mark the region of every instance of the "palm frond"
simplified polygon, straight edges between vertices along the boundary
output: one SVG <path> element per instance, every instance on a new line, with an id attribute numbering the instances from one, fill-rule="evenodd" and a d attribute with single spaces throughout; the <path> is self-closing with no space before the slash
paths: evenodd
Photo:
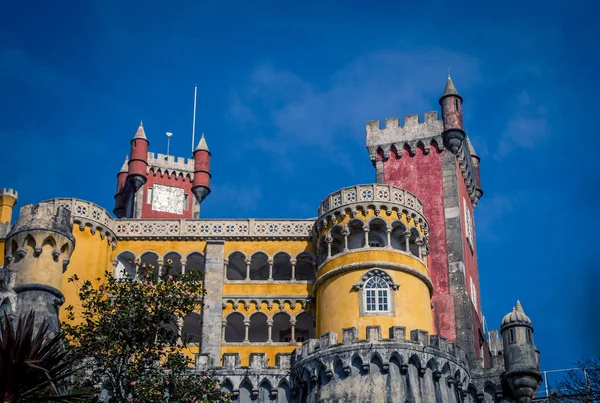
<path id="1" fill-rule="evenodd" d="M 66 381 L 80 369 L 76 357 L 68 350 L 61 334 L 54 335 L 50 332 L 48 323 L 44 320 L 36 330 L 35 321 L 35 314 L 32 310 L 29 314 L 19 316 L 16 326 L 5 312 L 0 322 L 0 402 L 13 403 L 40 401 L 68 402 L 80 402 L 90 398 L 90 395 L 72 395 L 62 392 Z"/>

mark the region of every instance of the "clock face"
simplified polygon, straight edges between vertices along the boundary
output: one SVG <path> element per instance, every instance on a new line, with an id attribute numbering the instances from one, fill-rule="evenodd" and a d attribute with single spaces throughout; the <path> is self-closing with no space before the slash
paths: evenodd
<path id="1" fill-rule="evenodd" d="M 154 185 L 152 192 L 152 210 L 162 212 L 166 212 L 176 214 L 183 214 L 185 197 L 183 188 L 160 185 Z"/>

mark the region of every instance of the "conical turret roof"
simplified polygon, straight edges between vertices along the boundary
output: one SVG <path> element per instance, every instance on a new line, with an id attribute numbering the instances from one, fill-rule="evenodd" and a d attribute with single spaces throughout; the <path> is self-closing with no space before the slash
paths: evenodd
<path id="1" fill-rule="evenodd" d="M 144 130 L 143 123 L 141 120 L 138 128 L 134 137 L 134 139 L 142 139 L 147 140 L 147 138 Z"/>
<path id="2" fill-rule="evenodd" d="M 207 143 L 205 139 L 204 132 L 203 132 L 200 140 L 197 147 L 196 147 L 195 151 L 205 151 L 210 152 L 208 148 Z"/>
<path id="3" fill-rule="evenodd" d="M 512 311 L 506 315 L 504 317 L 502 321 L 502 327 L 515 324 L 522 324 L 531 326 L 531 321 L 529 317 L 525 313 L 519 300 L 517 300 L 516 304 Z"/>
<path id="4" fill-rule="evenodd" d="M 124 173 L 128 172 L 129 166 L 128 168 L 129 159 L 127 155 L 125 159 L 125 160 L 119 172 L 120 173 Z"/>
<path id="5" fill-rule="evenodd" d="M 442 97 L 448 96 L 450 95 L 459 96 L 459 95 L 452 80 L 450 76 L 448 76 L 448 77 L 444 91 Z"/>

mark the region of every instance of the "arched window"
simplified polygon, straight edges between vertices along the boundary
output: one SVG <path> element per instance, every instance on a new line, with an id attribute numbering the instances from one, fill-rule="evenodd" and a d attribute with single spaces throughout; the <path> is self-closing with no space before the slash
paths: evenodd
<path id="1" fill-rule="evenodd" d="M 187 255 L 186 262 L 185 274 L 195 271 L 200 272 L 204 277 L 205 271 L 205 261 L 204 257 L 201 253 L 197 252 L 193 252 Z"/>
<path id="2" fill-rule="evenodd" d="M 302 342 L 311 338 L 315 338 L 315 331 L 314 320 L 312 315 L 305 311 L 296 316 L 295 335 L 295 340 L 298 342 Z"/>
<path id="3" fill-rule="evenodd" d="M 342 234 L 342 228 L 340 225 L 336 225 L 330 230 L 330 235 L 332 239 L 331 248 L 331 256 L 335 256 L 343 251 L 345 246 L 344 243 L 344 237 Z"/>
<path id="4" fill-rule="evenodd" d="M 377 276 L 368 280 L 364 287 L 364 292 L 365 312 L 369 313 L 372 312 L 389 312 L 389 287 L 386 281 Z"/>
<path id="5" fill-rule="evenodd" d="M 230 254 L 228 259 L 226 275 L 227 280 L 244 280 L 246 277 L 247 264 L 246 263 L 246 256 L 242 253 L 237 251 Z"/>
<path id="6" fill-rule="evenodd" d="M 385 221 L 380 218 L 376 218 L 371 220 L 369 224 L 369 247 L 383 247 L 387 246 L 387 225 Z"/>
<path id="7" fill-rule="evenodd" d="M 298 254 L 296 258 L 295 277 L 296 280 L 307 281 L 314 281 L 315 277 L 315 265 L 313 256 L 307 252 L 303 252 Z"/>
<path id="8" fill-rule="evenodd" d="M 225 342 L 243 342 L 245 337 L 245 332 L 244 317 L 241 313 L 234 312 L 227 316 L 226 320 L 225 337 Z"/>
<path id="9" fill-rule="evenodd" d="M 251 259 L 250 268 L 250 280 L 269 280 L 269 262 L 268 257 L 265 253 L 261 252 L 257 252 L 252 255 Z"/>
<path id="10" fill-rule="evenodd" d="M 183 274 L 182 271 L 181 256 L 176 252 L 170 252 L 165 254 L 163 260 L 163 273 L 166 275 L 178 275 Z"/>
<path id="11" fill-rule="evenodd" d="M 118 255 L 117 259 L 117 263 L 115 267 L 115 274 L 114 274 L 116 278 L 122 278 L 126 275 L 132 278 L 136 278 L 135 257 L 132 252 L 126 251 Z"/>
<path id="12" fill-rule="evenodd" d="M 363 248 L 365 245 L 365 239 L 364 224 L 361 220 L 355 219 L 350 221 L 348 225 L 349 232 L 348 241 L 348 249 L 354 249 Z"/>
<path id="13" fill-rule="evenodd" d="M 267 317 L 265 314 L 257 312 L 253 314 L 250 318 L 249 330 L 248 337 L 250 342 L 267 342 L 268 338 L 268 332 Z"/>
<path id="14" fill-rule="evenodd" d="M 280 252 L 275 255 L 273 261 L 273 272 L 272 274 L 273 280 L 291 280 L 292 272 L 292 268 L 290 255 L 284 252 Z"/>
<path id="15" fill-rule="evenodd" d="M 352 285 L 354 289 L 359 292 L 360 316 L 371 316 L 375 315 L 394 316 L 394 291 L 398 290 L 399 285 L 394 283 L 389 274 L 380 269 L 372 269 L 364 274 L 361 278 L 359 283 Z"/>

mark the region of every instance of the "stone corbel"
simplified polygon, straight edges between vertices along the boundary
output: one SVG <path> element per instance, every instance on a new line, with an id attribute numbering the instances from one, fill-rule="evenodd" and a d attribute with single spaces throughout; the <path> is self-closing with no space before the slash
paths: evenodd
<path id="1" fill-rule="evenodd" d="M 55 249 L 52 252 L 52 256 L 54 261 L 57 262 L 58 260 L 59 255 L 60 257 L 61 252 Z"/>

